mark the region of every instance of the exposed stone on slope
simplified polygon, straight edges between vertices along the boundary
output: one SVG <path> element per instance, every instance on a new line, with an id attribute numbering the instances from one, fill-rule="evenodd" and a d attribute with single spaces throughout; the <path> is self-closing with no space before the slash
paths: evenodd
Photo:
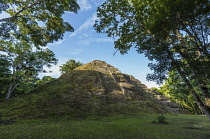
<path id="1" fill-rule="evenodd" d="M 155 100 L 164 105 L 166 110 L 171 113 L 180 114 L 190 114 L 190 113 L 189 111 L 184 109 L 178 104 L 174 102 L 171 102 L 169 98 L 168 98 L 162 94 L 154 90 L 151 90 L 151 91 L 153 94 Z"/>
<path id="2" fill-rule="evenodd" d="M 100 79 L 103 83 L 104 86 L 103 87 L 105 92 L 108 93 L 113 94 L 119 97 L 120 96 L 128 99 L 139 100 L 145 100 L 150 99 L 151 94 L 145 91 L 141 86 L 142 86 L 141 82 L 133 77 L 133 76 L 121 73 L 120 70 L 103 61 L 96 60 L 94 61 L 89 63 L 81 66 L 75 69 L 76 70 L 91 70 L 98 71 L 106 76 L 103 76 L 108 78 L 100 78 Z M 115 85 L 115 86 L 112 85 L 116 84 Z"/>
<path id="3" fill-rule="evenodd" d="M 103 61 L 96 60 L 94 61 L 79 67 L 74 70 L 93 70 L 98 71 L 104 74 L 109 76 L 110 80 L 112 77 L 112 82 L 118 85 L 118 87 L 112 88 L 111 83 L 107 85 L 104 84 L 104 91 L 113 94 L 114 94 L 115 98 L 116 96 L 126 98 L 132 100 L 146 100 L 155 101 L 160 104 L 164 106 L 167 111 L 173 113 L 190 113 L 187 111 L 182 109 L 177 103 L 173 102 L 162 94 L 153 90 L 149 89 L 146 85 L 142 84 L 139 80 L 135 79 L 133 76 L 121 73 L 120 70 Z M 105 80 L 107 79 L 103 79 L 101 80 Z"/>

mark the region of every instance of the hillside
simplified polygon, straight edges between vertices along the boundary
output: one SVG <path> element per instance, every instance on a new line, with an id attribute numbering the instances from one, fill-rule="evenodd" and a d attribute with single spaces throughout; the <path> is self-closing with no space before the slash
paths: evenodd
<path id="1" fill-rule="evenodd" d="M 46 84 L 34 90 L 28 94 L 24 96 L 12 99 L 10 101 L 6 102 L 0 104 L 0 111 L 2 119 L 7 118 L 11 119 L 22 118 L 35 118 L 58 117 L 81 118 L 85 118 L 91 116 L 109 116 L 115 114 L 122 114 L 139 112 L 146 113 L 164 113 L 169 112 L 166 108 L 162 103 L 156 99 L 153 99 L 151 92 L 148 88 L 139 81 L 133 77 L 133 76 L 121 73 L 118 69 L 110 65 L 103 61 L 96 60 L 94 61 L 79 67 L 69 73 L 63 75 L 57 79 Z"/>

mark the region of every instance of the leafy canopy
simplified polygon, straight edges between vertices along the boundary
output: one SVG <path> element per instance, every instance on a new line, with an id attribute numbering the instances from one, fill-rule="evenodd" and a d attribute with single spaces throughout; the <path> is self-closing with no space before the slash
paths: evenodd
<path id="1" fill-rule="evenodd" d="M 0 52 L 1 62 L 8 62 L 11 73 L 7 78 L 8 80 L 1 78 L 3 83 L 9 82 L 6 84 L 7 92 L 4 90 L 7 94 L 6 99 L 8 99 L 15 88 L 19 85 L 23 85 L 30 81 L 35 79 L 39 72 L 45 72 L 43 66 L 49 67 L 57 63 L 57 59 L 56 59 L 54 54 L 51 50 L 43 48 L 48 43 L 62 39 L 65 32 L 74 30 L 72 26 L 67 22 L 64 21 L 62 17 L 64 13 L 69 12 L 77 13 L 79 6 L 76 0 L 32 0 L 28 1 L 22 0 L 2 0 L 0 3 Z M 5 67 L 2 72 L 6 72 L 9 67 L 5 64 L 1 66 Z M 3 60 L 4 56 L 7 61 Z"/>
<path id="2" fill-rule="evenodd" d="M 167 79 L 168 73 L 174 69 L 176 70 L 188 87 L 196 102 L 202 110 L 208 117 L 210 120 L 210 104 L 208 104 L 206 100 L 210 100 L 210 89 L 208 85 L 210 81 L 210 67 L 206 65 L 210 65 L 210 47 L 209 43 L 210 33 L 210 0 L 133 0 L 107 0 L 98 8 L 97 13 L 98 19 L 93 27 L 100 33 L 106 33 L 108 37 L 112 37 L 116 38 L 115 47 L 122 54 L 127 53 L 131 47 L 135 47 L 137 52 L 144 55 L 153 62 L 148 65 L 154 73 L 147 75 L 147 79 L 155 81 L 158 83 L 163 83 L 163 81 Z M 193 79 L 202 92 L 203 98 L 198 96 L 192 82 Z M 205 97 L 205 104 L 204 102 Z"/>
<path id="3" fill-rule="evenodd" d="M 19 40 L 23 40 L 32 42 L 36 46 L 46 46 L 47 43 L 51 42 L 56 41 L 63 38 L 64 33 L 67 31 L 73 31 L 73 27 L 67 22 L 63 21 L 62 15 L 66 12 L 71 12 L 75 13 L 79 10 L 79 6 L 75 0 L 32 0 L 28 1 L 18 0 L 4 0 L 0 2 L 0 15 L 4 14 L 9 17 L 2 18 L 0 17 L 0 39 L 9 40 L 13 36 Z"/>
<path id="4" fill-rule="evenodd" d="M 97 32 L 102 33 L 106 33 L 108 37 L 112 37 L 116 38 L 115 47 L 122 54 L 127 53 L 131 47 L 135 47 L 138 53 L 144 54 L 150 60 L 155 62 L 149 64 L 149 67 L 156 72 L 148 75 L 148 79 L 157 81 L 158 83 L 162 83 L 167 77 L 167 73 L 173 69 L 177 64 L 186 65 L 191 68 L 195 67 L 199 74 L 205 75 L 210 75 L 207 71 L 205 65 L 210 62 L 209 60 L 209 32 L 210 20 L 209 16 L 210 10 L 210 4 L 208 0 L 177 0 L 173 1 L 169 0 L 107 0 L 97 9 L 97 16 L 99 17 L 94 26 Z M 180 60 L 184 59 L 185 63 Z"/>

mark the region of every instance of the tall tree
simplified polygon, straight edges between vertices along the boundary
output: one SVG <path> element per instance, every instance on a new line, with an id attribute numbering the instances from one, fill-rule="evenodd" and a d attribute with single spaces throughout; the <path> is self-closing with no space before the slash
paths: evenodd
<path id="1" fill-rule="evenodd" d="M 54 54 L 51 50 L 42 48 L 36 48 L 32 46 L 27 42 L 23 40 L 21 41 L 17 41 L 15 44 L 14 41 L 13 41 L 1 44 L 3 49 L 4 54 L 1 54 L 2 56 L 7 57 L 8 62 L 10 63 L 11 73 L 9 80 L 8 88 L 6 98 L 8 100 L 12 92 L 17 86 L 19 84 L 22 82 L 27 82 L 25 81 L 33 80 L 37 76 L 39 72 L 46 72 L 43 68 L 44 65 L 48 66 L 46 67 L 51 67 L 52 65 L 57 63 L 57 59 L 56 59 Z"/>
<path id="2" fill-rule="evenodd" d="M 207 84 L 210 75 L 209 70 L 210 69 L 206 64 L 210 65 L 209 54 L 209 32 L 210 28 L 209 15 L 210 4 L 209 0 L 176 0 L 174 1 L 168 0 L 108 0 L 98 8 L 97 16 L 99 17 L 94 26 L 99 33 L 107 33 L 108 36 L 118 38 L 115 42 L 115 48 L 121 52 L 119 53 L 127 53 L 131 47 L 135 47 L 138 53 L 142 53 L 151 60 L 156 62 L 148 64 L 153 71 L 154 69 L 154 74 L 148 74 L 147 79 L 156 81 L 161 84 L 167 77 L 167 73 L 173 69 L 177 71 L 186 83 L 198 105 L 210 120 L 210 107 L 196 94 L 194 87 L 189 80 L 189 77 L 194 79 L 202 91 L 205 98 L 208 99 L 209 95 Z"/>
<path id="3" fill-rule="evenodd" d="M 67 73 L 82 65 L 84 64 L 79 61 L 77 63 L 76 60 L 72 59 L 69 60 L 65 62 L 67 63 L 61 65 L 63 66 L 60 66 L 60 70 L 62 74 Z"/>
<path id="4" fill-rule="evenodd" d="M 0 51 L 5 53 L 2 54 L 9 59 L 8 60 L 11 66 L 12 72 L 8 86 L 8 89 L 6 99 L 8 99 L 15 88 L 22 82 L 24 82 L 36 77 L 39 72 L 43 71 L 43 66 L 45 65 L 50 66 L 58 61 L 55 58 L 53 52 L 48 49 L 43 49 L 42 46 L 46 46 L 48 42 L 51 43 L 58 40 L 63 38 L 64 33 L 68 31 L 73 31 L 73 27 L 69 23 L 64 21 L 62 17 L 65 12 L 71 12 L 75 13 L 79 10 L 79 6 L 75 0 L 32 0 L 28 1 L 18 0 L 4 0 L 0 2 Z"/>
<path id="5" fill-rule="evenodd" d="M 63 21 L 62 15 L 66 12 L 71 12 L 75 13 L 79 10 L 79 6 L 75 0 L 30 0 L 26 1 L 20 0 L 2 0 L 0 3 L 0 39 L 9 40 L 13 36 L 19 40 L 19 39 L 32 42 L 36 46 L 46 46 L 47 43 L 51 42 L 56 41 L 63 38 L 64 33 L 67 31 L 73 31 L 73 27 L 67 22 Z M 1 18 L 2 13 L 8 15 L 8 17 Z"/>

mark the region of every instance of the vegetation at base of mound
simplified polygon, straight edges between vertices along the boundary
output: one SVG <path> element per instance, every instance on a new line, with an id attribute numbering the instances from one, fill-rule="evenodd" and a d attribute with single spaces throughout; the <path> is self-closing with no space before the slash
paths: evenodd
<path id="1" fill-rule="evenodd" d="M 189 139 L 208 139 L 210 136 L 210 124 L 207 120 L 205 116 L 187 115 L 175 115 L 167 114 L 166 117 L 169 124 L 152 124 L 151 121 L 155 120 L 157 115 L 155 114 L 146 114 L 140 113 L 142 114 L 120 115 L 111 117 L 107 117 L 101 118 L 102 117 L 94 118 L 90 118 L 83 120 L 71 120 L 67 118 L 63 118 L 49 119 L 51 118 L 43 119 L 37 119 L 19 120 L 12 124 L 4 125 L 0 125 L 1 135 L 0 133 L 0 138 L 20 138 L 24 139 L 28 138 L 32 139 L 43 138 L 41 139 L 56 138 L 70 138 L 79 139 L 83 138 L 88 139 L 98 138 L 103 139 L 118 139 L 131 138 L 135 139 L 146 138 L 155 138 L 167 139 L 171 138 L 176 139 L 184 138 Z"/>

